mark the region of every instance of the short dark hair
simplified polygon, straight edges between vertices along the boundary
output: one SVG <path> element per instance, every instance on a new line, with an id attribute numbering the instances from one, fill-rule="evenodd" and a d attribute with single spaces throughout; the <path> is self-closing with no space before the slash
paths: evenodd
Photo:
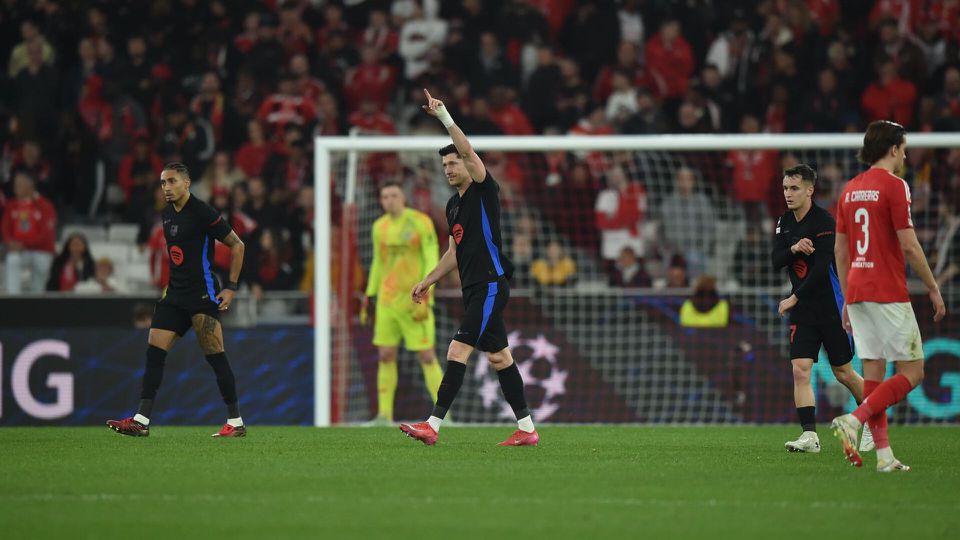
<path id="1" fill-rule="evenodd" d="M 817 173 L 813 168 L 806 164 L 801 163 L 793 167 L 784 170 L 784 176 L 790 177 L 795 176 L 799 176 L 803 182 L 805 182 L 815 186 L 817 181 Z"/>
<path id="2" fill-rule="evenodd" d="M 450 144 L 442 148 L 438 152 L 441 157 L 445 156 L 449 154 L 457 154 L 459 157 L 459 152 L 455 145 L 456 144 Z"/>
<path id="3" fill-rule="evenodd" d="M 403 191 L 403 187 L 401 183 L 397 181 L 393 180 L 389 180 L 382 183 L 379 187 L 379 192 L 383 190 L 390 187 L 395 187 Z"/>
<path id="4" fill-rule="evenodd" d="M 868 127 L 863 140 L 863 145 L 857 155 L 858 159 L 865 164 L 872 165 L 887 155 L 891 147 L 902 145 L 905 141 L 906 129 L 900 124 L 885 120 L 879 120 L 871 123 Z"/>
<path id="5" fill-rule="evenodd" d="M 163 169 L 164 171 L 171 170 L 182 176 L 187 179 L 191 179 L 189 171 L 186 165 L 180 162 L 170 162 L 165 165 Z"/>

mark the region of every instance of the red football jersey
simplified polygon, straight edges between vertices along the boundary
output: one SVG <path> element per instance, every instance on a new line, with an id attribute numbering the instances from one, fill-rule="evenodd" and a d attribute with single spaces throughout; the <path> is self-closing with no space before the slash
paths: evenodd
<path id="1" fill-rule="evenodd" d="M 837 212 L 837 232 L 847 234 L 847 246 L 850 262 L 847 285 L 847 303 L 868 302 L 889 303 L 910 301 L 906 285 L 905 260 L 896 231 L 913 227 L 910 211 L 910 190 L 904 180 L 881 168 L 872 168 L 850 180 L 841 195 Z"/>

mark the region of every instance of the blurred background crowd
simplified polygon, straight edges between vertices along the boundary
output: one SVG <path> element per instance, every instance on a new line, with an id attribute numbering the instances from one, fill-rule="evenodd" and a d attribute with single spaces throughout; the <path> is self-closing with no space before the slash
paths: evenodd
<path id="1" fill-rule="evenodd" d="M 163 237 L 156 222 L 164 204 L 157 177 L 164 161 L 183 161 L 192 171 L 194 193 L 222 211 L 249 247 L 243 281 L 258 295 L 265 290 L 309 290 L 313 211 L 312 140 L 317 136 L 350 134 L 438 134 L 438 124 L 419 111 L 424 87 L 443 100 L 468 135 L 859 132 L 873 119 L 894 119 L 912 131 L 956 131 L 960 125 L 960 0 L 764 0 L 758 1 L 574 0 L 152 0 L 0 0 L 0 142 L 0 204 L 5 292 L 141 290 L 165 284 Z M 612 286 L 686 286 L 707 270 L 736 285 L 737 276 L 775 276 L 763 254 L 776 217 L 784 210 L 779 185 L 781 169 L 805 157 L 784 152 L 734 151 L 686 155 L 652 171 L 643 155 L 547 154 L 532 156 L 491 153 L 483 157 L 504 185 L 505 206 L 513 211 L 509 252 L 518 260 L 524 285 L 570 285 L 591 266 Z M 908 152 L 918 230 L 944 283 L 960 275 L 956 248 L 960 148 Z M 441 238 L 447 239 L 441 206 L 449 190 L 435 180 L 418 183 L 405 160 L 382 154 L 366 161 L 369 179 L 406 179 L 409 204 L 434 215 Z M 857 166 L 847 158 L 821 162 L 817 203 L 828 207 Z M 753 223 L 721 231 L 709 223 Z"/>

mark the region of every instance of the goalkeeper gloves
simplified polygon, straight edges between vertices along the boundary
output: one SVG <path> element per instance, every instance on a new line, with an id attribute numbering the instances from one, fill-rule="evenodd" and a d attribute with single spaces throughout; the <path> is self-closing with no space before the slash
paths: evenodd
<path id="1" fill-rule="evenodd" d="M 414 321 L 421 322 L 425 320 L 429 317 L 430 309 L 428 305 L 424 302 L 425 303 L 415 304 L 412 315 Z"/>

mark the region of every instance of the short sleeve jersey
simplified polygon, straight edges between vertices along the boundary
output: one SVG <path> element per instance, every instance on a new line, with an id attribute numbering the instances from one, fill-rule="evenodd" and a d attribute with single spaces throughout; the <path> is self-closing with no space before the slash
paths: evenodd
<path id="1" fill-rule="evenodd" d="M 456 254 L 461 284 L 463 288 L 480 283 L 496 281 L 501 277 L 512 278 L 513 264 L 502 251 L 500 216 L 499 186 L 488 170 L 484 182 L 472 182 L 462 196 L 457 192 L 448 202 L 446 212 L 449 229 L 456 244 Z"/>
<path id="2" fill-rule="evenodd" d="M 837 233 L 847 234 L 847 247 L 850 259 L 847 293 L 847 303 L 870 302 L 885 303 L 908 302 L 909 297 L 906 285 L 905 261 L 896 231 L 913 227 L 910 209 L 911 197 L 909 187 L 904 180 L 882 168 L 872 168 L 850 180 L 841 195 L 837 213 Z"/>
<path id="3" fill-rule="evenodd" d="M 210 302 L 217 305 L 216 297 L 220 290 L 220 284 L 211 270 L 216 240 L 224 240 L 233 230 L 215 209 L 206 203 L 191 195 L 181 210 L 177 212 L 171 203 L 162 212 L 163 230 L 169 256 L 170 272 L 170 279 L 165 295 L 166 300 L 194 305 Z"/>

